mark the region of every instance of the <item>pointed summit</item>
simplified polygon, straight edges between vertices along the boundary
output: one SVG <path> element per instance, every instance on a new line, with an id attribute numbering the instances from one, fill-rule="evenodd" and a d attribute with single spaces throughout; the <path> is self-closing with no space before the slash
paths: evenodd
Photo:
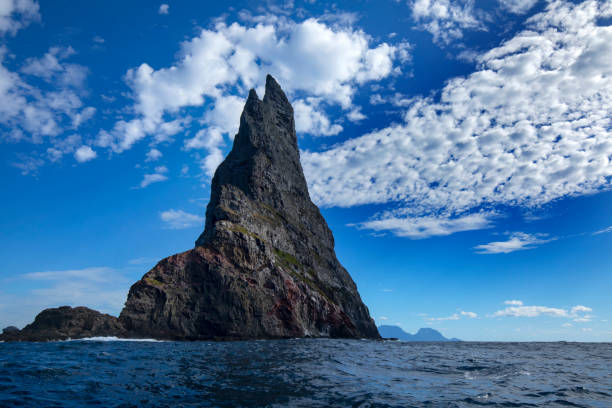
<path id="1" fill-rule="evenodd" d="M 266 82 L 264 99 L 264 103 L 268 104 L 273 105 L 278 109 L 284 111 L 293 113 L 293 110 L 289 101 L 280 86 L 277 82 L 272 76 L 268 74 L 266 78 Z"/>

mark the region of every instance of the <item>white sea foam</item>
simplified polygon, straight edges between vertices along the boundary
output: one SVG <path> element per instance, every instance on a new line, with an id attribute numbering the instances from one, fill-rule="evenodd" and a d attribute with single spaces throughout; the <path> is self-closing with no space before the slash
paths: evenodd
<path id="1" fill-rule="evenodd" d="M 124 338 L 120 338 L 112 336 L 107 337 L 92 337 L 76 339 L 69 339 L 65 341 L 99 341 L 108 342 L 112 341 L 123 342 L 164 342 L 163 340 L 149 339 L 142 339 Z"/>

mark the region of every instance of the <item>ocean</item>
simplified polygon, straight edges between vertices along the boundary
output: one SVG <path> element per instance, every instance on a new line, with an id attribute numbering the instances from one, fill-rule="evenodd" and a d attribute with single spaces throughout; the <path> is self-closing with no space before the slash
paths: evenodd
<path id="1" fill-rule="evenodd" d="M 612 343 L 486 343 L 464 342 L 440 343 L 406 343 L 391 341 L 320 339 L 226 342 L 165 342 L 93 340 L 40 343 L 0 343 L 0 407 L 332 407 L 612 407 Z"/>

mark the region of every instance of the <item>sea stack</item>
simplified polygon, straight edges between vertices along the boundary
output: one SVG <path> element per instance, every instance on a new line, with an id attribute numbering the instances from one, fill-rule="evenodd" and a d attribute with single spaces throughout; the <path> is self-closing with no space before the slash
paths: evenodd
<path id="1" fill-rule="evenodd" d="M 259 99 L 255 90 L 251 90 L 241 116 L 239 132 L 235 137 L 232 150 L 217 169 L 213 178 L 204 231 L 197 240 L 195 249 L 164 259 L 131 288 L 120 320 L 129 334 L 184 339 L 205 339 L 216 338 L 239 339 L 305 337 L 379 338 L 378 331 L 359 295 L 352 279 L 336 258 L 333 236 L 317 206 L 311 201 L 300 161 L 292 106 L 276 81 L 268 75 L 263 100 Z"/>
<path id="2" fill-rule="evenodd" d="M 118 319 L 120 336 L 183 340 L 227 340 L 307 337 L 380 338 L 378 331 L 350 276 L 336 258 L 333 235 L 316 205 L 311 201 L 300 161 L 292 106 L 276 81 L 268 75 L 263 100 L 259 99 L 255 91 L 251 89 L 240 119 L 240 127 L 231 151 L 217 169 L 212 180 L 210 200 L 206 210 L 205 229 L 191 250 L 165 258 L 131 287 L 125 306 Z"/>

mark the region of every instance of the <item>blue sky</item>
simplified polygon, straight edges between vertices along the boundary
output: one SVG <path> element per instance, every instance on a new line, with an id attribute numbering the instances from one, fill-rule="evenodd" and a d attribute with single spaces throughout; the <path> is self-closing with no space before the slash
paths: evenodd
<path id="1" fill-rule="evenodd" d="M 530 0 L 466 1 L 461 0 L 232 2 L 153 2 L 0 0 L 0 163 L 2 183 L 0 206 L 0 326 L 27 324 L 44 306 L 84 305 L 114 314 L 119 313 L 130 285 L 163 257 L 191 248 L 202 229 L 211 175 L 230 147 L 248 89 L 262 90 L 266 73 L 274 74 L 294 105 L 302 162 L 312 195 L 335 234 L 337 255 L 350 272 L 377 324 L 396 324 L 411 332 L 427 325 L 465 340 L 553 340 L 612 341 L 612 287 L 612 190 L 612 5 L 606 1 Z"/>

